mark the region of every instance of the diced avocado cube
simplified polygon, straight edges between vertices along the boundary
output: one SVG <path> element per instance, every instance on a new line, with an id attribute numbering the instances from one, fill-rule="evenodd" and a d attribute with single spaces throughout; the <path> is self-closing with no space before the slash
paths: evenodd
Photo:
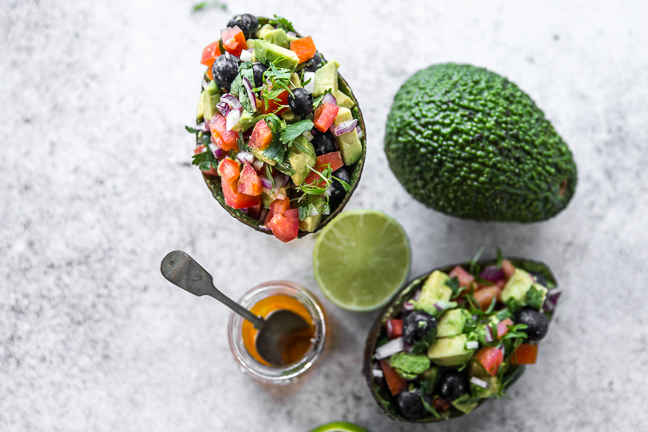
<path id="1" fill-rule="evenodd" d="M 268 192 L 263 191 L 261 195 L 261 201 L 264 208 L 269 208 L 271 203 L 272 203 L 273 199 L 270 194 L 266 193 Z"/>
<path id="2" fill-rule="evenodd" d="M 299 59 L 296 53 L 292 51 L 262 40 L 256 40 L 254 48 L 255 58 L 257 61 L 266 65 L 275 62 L 276 67 L 288 69 L 293 72 L 299 63 Z"/>
<path id="3" fill-rule="evenodd" d="M 316 163 L 316 154 L 313 146 L 304 136 L 299 136 L 291 146 L 288 152 L 288 159 L 290 164 L 295 171 L 295 174 L 291 176 L 292 179 L 295 185 L 300 186 L 310 171 L 309 167 L 314 167 Z"/>
<path id="4" fill-rule="evenodd" d="M 513 274 L 509 279 L 501 293 L 501 299 L 503 303 L 506 303 L 510 300 L 515 300 L 523 305 L 527 305 L 527 293 L 532 286 L 541 292 L 541 306 L 544 301 L 548 290 L 541 285 L 536 283 L 531 275 L 522 269 L 516 268 Z"/>
<path id="5" fill-rule="evenodd" d="M 253 50 L 254 48 L 255 43 L 255 39 L 249 39 L 246 41 L 247 45 L 247 49 L 249 50 Z"/>
<path id="6" fill-rule="evenodd" d="M 439 320 L 437 328 L 437 337 L 450 337 L 462 334 L 466 320 L 471 318 L 470 313 L 464 309 L 453 309 L 445 312 Z"/>
<path id="7" fill-rule="evenodd" d="M 260 160 L 272 166 L 276 165 L 276 161 L 268 158 L 263 155 L 263 151 L 251 149 L 251 153 L 255 156 L 255 158 Z"/>
<path id="8" fill-rule="evenodd" d="M 338 91 L 333 95 L 336 97 L 337 105 L 341 107 L 348 108 L 352 108 L 355 104 L 355 102 L 348 96 L 338 89 Z"/>
<path id="9" fill-rule="evenodd" d="M 489 387 L 484 388 L 473 383 L 470 383 L 471 391 L 475 397 L 486 398 L 498 394 L 500 389 L 501 383 L 497 376 L 491 376 L 480 363 L 473 359 L 470 363 L 469 368 L 469 378 L 475 377 L 487 383 Z"/>
<path id="10" fill-rule="evenodd" d="M 211 81 L 207 87 L 203 91 L 200 97 L 198 110 L 197 115 L 198 118 L 203 117 L 205 121 L 209 121 L 215 114 L 217 110 L 216 106 L 220 101 L 221 93 L 215 82 L 216 81 Z"/>
<path id="11" fill-rule="evenodd" d="M 276 29 L 272 30 L 264 31 L 262 39 L 265 41 L 282 47 L 288 49 L 290 48 L 290 42 L 298 39 L 299 38 L 288 36 L 284 29 Z"/>
<path id="12" fill-rule="evenodd" d="M 288 122 L 297 119 L 297 118 L 290 110 L 286 110 L 288 111 L 283 112 L 280 116 L 282 119 Z"/>
<path id="13" fill-rule="evenodd" d="M 338 89 L 338 71 L 339 63 L 333 60 L 328 62 L 323 66 L 315 71 L 314 82 L 313 97 L 317 97 L 323 95 L 326 91 L 330 89 L 333 95 L 337 97 Z"/>
<path id="14" fill-rule="evenodd" d="M 254 114 L 246 110 L 243 110 L 241 115 L 239 119 L 236 124 L 231 129 L 235 131 L 245 132 L 256 124 L 255 118 Z"/>
<path id="15" fill-rule="evenodd" d="M 347 165 L 351 165 L 357 162 L 362 156 L 362 147 L 356 129 L 336 137 L 336 141 L 341 152 L 344 164 Z M 337 126 L 345 121 L 352 120 L 353 118 L 351 111 L 347 108 L 340 107 L 334 123 Z"/>
<path id="16" fill-rule="evenodd" d="M 427 354 L 432 362 L 440 366 L 459 366 L 467 363 L 471 358 L 474 350 L 466 348 L 467 339 L 467 335 L 463 334 L 448 338 L 438 338 L 429 348 Z"/>
<path id="17" fill-rule="evenodd" d="M 421 291 L 419 298 L 415 303 L 415 309 L 420 310 L 432 315 L 437 315 L 438 311 L 434 305 L 440 301 L 449 301 L 453 292 L 445 283 L 450 277 L 446 274 L 437 270 L 432 273 L 425 282 Z"/>
<path id="18" fill-rule="evenodd" d="M 470 413 L 473 410 L 478 406 L 478 401 L 473 400 L 470 393 L 467 393 L 451 402 L 454 407 L 466 414 Z"/>
<path id="19" fill-rule="evenodd" d="M 430 359 L 425 355 L 417 355 L 404 352 L 395 354 L 389 358 L 388 363 L 405 379 L 413 379 L 418 375 L 424 372 L 430 368 Z"/>
<path id="20" fill-rule="evenodd" d="M 318 227 L 323 217 L 321 213 L 316 214 L 318 215 L 311 215 L 307 216 L 304 220 L 299 220 L 299 229 L 303 231 L 312 232 Z M 311 195 L 309 198 L 309 203 L 313 204 L 318 211 L 322 212 L 326 205 L 326 198 L 321 195 Z"/>
<path id="21" fill-rule="evenodd" d="M 274 26 L 270 24 L 265 24 L 257 30 L 257 34 L 256 35 L 258 39 L 263 39 L 265 35 L 274 30 L 276 30 Z"/>

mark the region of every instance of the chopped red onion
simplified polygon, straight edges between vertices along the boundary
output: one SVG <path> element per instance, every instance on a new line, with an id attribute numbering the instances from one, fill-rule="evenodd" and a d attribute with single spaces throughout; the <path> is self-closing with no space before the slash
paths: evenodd
<path id="1" fill-rule="evenodd" d="M 409 302 L 404 303 L 403 308 L 408 311 L 414 310 L 414 304 L 408 301 Z"/>
<path id="2" fill-rule="evenodd" d="M 240 56 L 240 60 L 243 62 L 248 62 L 252 60 L 252 52 L 247 50 L 242 50 Z"/>
<path id="3" fill-rule="evenodd" d="M 471 377 L 470 382 L 484 389 L 486 389 L 489 387 L 489 383 L 480 379 L 476 377 Z"/>
<path id="4" fill-rule="evenodd" d="M 253 128 L 251 128 L 244 132 L 243 131 L 243 136 L 246 141 L 249 140 L 253 132 Z"/>
<path id="5" fill-rule="evenodd" d="M 452 302 L 444 301 L 439 301 L 435 303 L 434 306 L 437 310 L 437 311 L 442 312 L 447 309 L 451 308 L 454 304 L 456 307 L 456 303 Z"/>
<path id="6" fill-rule="evenodd" d="M 395 354 L 404 350 L 405 346 L 404 339 L 401 337 L 394 339 L 383 345 L 377 348 L 375 352 L 375 358 L 378 360 L 389 357 Z"/>
<path id="7" fill-rule="evenodd" d="M 214 157 L 217 159 L 220 159 L 224 154 L 223 150 L 219 147 L 217 147 L 217 148 L 213 150 Z"/>
<path id="8" fill-rule="evenodd" d="M 297 34 L 294 32 L 290 31 L 286 33 L 288 35 L 286 36 L 293 37 L 297 37 Z"/>
<path id="9" fill-rule="evenodd" d="M 231 131 L 236 124 L 237 124 L 240 119 L 242 111 L 242 109 L 232 109 L 228 114 L 226 118 L 226 129 L 227 131 Z"/>
<path id="10" fill-rule="evenodd" d="M 485 342 L 489 343 L 493 341 L 493 336 L 492 331 L 490 326 L 485 326 L 485 331 L 484 338 Z"/>
<path id="11" fill-rule="evenodd" d="M 265 231 L 270 231 L 272 230 L 268 227 L 264 225 L 259 225 L 258 228 Z M 263 219 L 258 219 L 261 220 Z"/>
<path id="12" fill-rule="evenodd" d="M 314 139 L 314 135 L 309 131 L 306 131 L 301 134 L 310 142 Z"/>
<path id="13" fill-rule="evenodd" d="M 303 77 L 303 82 L 307 82 L 307 84 L 305 84 L 303 88 L 307 91 L 312 94 L 314 90 L 314 81 L 315 73 L 313 72 L 305 71 Z"/>
<path id="14" fill-rule="evenodd" d="M 496 282 L 499 280 L 505 279 L 504 273 L 502 269 L 496 266 L 489 266 L 480 272 L 479 277 L 483 279 L 487 280 L 491 282 Z"/>
<path id="15" fill-rule="evenodd" d="M 354 130 L 357 124 L 357 119 L 355 119 L 351 120 L 345 121 L 339 124 L 338 126 L 332 125 L 330 129 L 334 136 L 337 137 L 345 133 L 350 132 Z"/>
<path id="16" fill-rule="evenodd" d="M 237 154 L 237 158 L 242 164 L 247 163 L 252 164 L 254 161 L 254 156 L 252 153 L 248 152 L 240 152 Z"/>
<path id="17" fill-rule="evenodd" d="M 543 309 L 549 311 L 554 310 L 560 297 L 562 294 L 562 290 L 558 289 L 552 289 L 548 291 L 545 301 L 543 305 Z"/>
<path id="18" fill-rule="evenodd" d="M 499 348 L 502 353 L 503 359 L 505 355 L 505 346 L 503 345 Z"/>
<path id="19" fill-rule="evenodd" d="M 242 80 L 243 80 L 243 84 L 246 89 L 250 103 L 252 107 L 253 112 L 257 110 L 257 106 L 256 99 L 254 94 L 252 85 L 247 77 L 243 77 Z"/>
<path id="20" fill-rule="evenodd" d="M 242 208 L 238 210 L 245 214 L 248 214 L 249 209 L 247 208 Z"/>
<path id="21" fill-rule="evenodd" d="M 333 93 L 328 93 L 324 95 L 324 96 L 321 103 L 324 104 L 326 104 L 337 105 L 337 101 L 335 97 L 331 94 Z"/>
<path id="22" fill-rule="evenodd" d="M 194 127 L 195 130 L 203 132 L 208 132 L 210 131 L 208 123 L 204 122 L 201 123 L 195 126 Z"/>
<path id="23" fill-rule="evenodd" d="M 260 214 L 259 219 L 260 221 L 264 221 L 269 211 L 269 209 L 263 208 Z"/>
<path id="24" fill-rule="evenodd" d="M 222 101 L 221 101 L 217 103 L 216 107 L 222 116 L 227 116 L 227 115 L 231 110 L 232 108 L 226 102 Z"/>
<path id="25" fill-rule="evenodd" d="M 412 298 L 412 300 L 416 301 L 420 298 L 421 292 L 423 290 L 417 290 Z"/>
<path id="26" fill-rule="evenodd" d="M 255 159 L 252 165 L 256 171 L 261 171 L 259 170 L 263 169 L 264 163 L 263 161 L 256 159 Z"/>
<path id="27" fill-rule="evenodd" d="M 317 131 L 314 127 L 310 132 L 314 138 L 315 134 L 316 136 Z"/>
<path id="28" fill-rule="evenodd" d="M 374 369 L 373 368 L 372 373 L 373 377 L 378 378 L 383 378 L 384 376 L 384 374 L 382 370 Z"/>
<path id="29" fill-rule="evenodd" d="M 285 192 L 280 193 L 276 194 L 275 195 L 275 199 L 282 200 L 286 199 L 287 196 L 286 196 Z"/>
<path id="30" fill-rule="evenodd" d="M 275 190 L 276 191 L 284 187 L 288 184 L 289 177 L 283 174 L 279 173 L 274 176 L 274 180 Z"/>
<path id="31" fill-rule="evenodd" d="M 220 101 L 223 102 L 227 103 L 230 107 L 232 109 L 238 109 L 242 108 L 242 106 L 239 100 L 233 95 L 229 93 L 228 93 L 221 96 Z"/>
<path id="32" fill-rule="evenodd" d="M 469 349 L 475 349 L 479 347 L 479 342 L 475 341 L 468 341 L 466 344 L 466 348 Z"/>
<path id="33" fill-rule="evenodd" d="M 272 188 L 272 182 L 264 176 L 260 176 L 260 178 L 263 188 L 268 190 Z"/>

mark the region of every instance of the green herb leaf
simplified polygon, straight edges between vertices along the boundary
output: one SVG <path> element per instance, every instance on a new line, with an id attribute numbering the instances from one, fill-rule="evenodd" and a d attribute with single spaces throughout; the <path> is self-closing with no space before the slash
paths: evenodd
<path id="1" fill-rule="evenodd" d="M 197 154 L 192 155 L 192 164 L 198 166 L 200 170 L 204 171 L 208 171 L 212 168 L 217 169 L 218 167 L 218 162 L 209 149 L 205 151 Z"/>
<path id="2" fill-rule="evenodd" d="M 282 129 L 280 136 L 281 141 L 285 144 L 289 144 L 290 145 L 293 141 L 304 133 L 309 131 L 313 129 L 314 125 L 312 121 L 308 119 L 306 119 L 291 124 Z"/>
<path id="3" fill-rule="evenodd" d="M 469 270 L 470 273 L 474 275 L 478 274 L 479 272 L 478 266 L 477 262 L 478 262 L 480 257 L 484 250 L 484 247 L 481 247 L 475 256 L 470 263 Z"/>
<path id="4" fill-rule="evenodd" d="M 227 4 L 214 1 L 203 1 L 192 6 L 192 11 L 195 12 L 211 6 L 217 6 L 223 9 L 223 10 L 227 10 Z"/>
<path id="5" fill-rule="evenodd" d="M 250 149 L 245 140 L 241 131 L 239 131 L 238 134 L 237 143 L 240 151 L 250 152 Z"/>
<path id="6" fill-rule="evenodd" d="M 263 152 L 263 156 L 268 159 L 274 160 L 278 163 L 282 163 L 284 158 L 285 152 L 285 147 L 280 140 L 275 137 L 269 147 Z"/>
<path id="7" fill-rule="evenodd" d="M 267 179 L 270 180 L 271 184 L 271 189 L 274 189 L 274 177 L 272 176 L 272 172 L 271 167 L 269 164 L 265 164 L 265 168 L 266 174 Z"/>
<path id="8" fill-rule="evenodd" d="M 189 126 L 185 126 L 186 131 L 193 134 L 196 133 L 201 132 Z"/>
<path id="9" fill-rule="evenodd" d="M 500 268 L 502 267 L 503 259 L 503 257 L 501 249 L 498 246 L 497 251 L 497 267 Z"/>
<path id="10" fill-rule="evenodd" d="M 526 304 L 531 307 L 535 309 L 541 309 L 543 302 L 542 295 L 542 291 L 536 288 L 532 285 L 526 293 Z"/>
<path id="11" fill-rule="evenodd" d="M 338 181 L 343 187 L 345 191 L 346 192 L 350 191 L 351 187 L 351 185 L 340 179 L 338 177 L 332 176 L 332 178 Z"/>
<path id="12" fill-rule="evenodd" d="M 315 109 L 320 105 L 321 105 L 323 99 L 326 94 L 331 93 L 332 93 L 332 89 L 329 88 L 321 95 L 314 99 L 313 104 L 314 109 Z"/>
<path id="13" fill-rule="evenodd" d="M 295 170 L 293 168 L 290 164 L 291 163 L 284 162 L 280 162 L 282 163 L 277 163 L 274 167 L 278 170 L 285 174 L 289 176 L 291 176 L 295 174 Z"/>
<path id="14" fill-rule="evenodd" d="M 296 32 L 291 22 L 286 19 L 285 18 L 274 15 L 274 20 L 270 20 L 269 23 L 273 25 L 276 25 L 278 29 L 279 28 L 284 30 L 287 32 Z"/>
<path id="15" fill-rule="evenodd" d="M 238 97 L 239 100 L 245 110 L 251 113 L 255 112 L 248 96 L 247 90 L 243 83 L 243 78 L 247 78 L 251 84 L 254 83 L 254 77 L 252 65 L 252 62 L 243 62 L 239 67 L 239 72 L 231 85 L 230 93 Z"/>
<path id="16" fill-rule="evenodd" d="M 447 280 L 446 279 L 445 285 L 449 287 L 452 291 L 453 294 L 451 298 L 455 298 L 458 297 L 460 291 L 459 290 L 459 282 L 458 277 L 454 276 L 453 277 Z"/>
<path id="17" fill-rule="evenodd" d="M 435 418 L 441 418 L 440 414 L 429 404 L 426 402 L 425 397 L 424 399 L 421 395 L 421 400 L 423 404 L 425 410 L 429 412 L 434 415 Z"/>

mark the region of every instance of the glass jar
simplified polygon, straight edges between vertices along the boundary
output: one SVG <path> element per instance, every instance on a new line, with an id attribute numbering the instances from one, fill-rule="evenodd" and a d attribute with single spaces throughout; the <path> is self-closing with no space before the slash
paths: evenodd
<path id="1" fill-rule="evenodd" d="M 235 312 L 230 315 L 228 330 L 228 335 L 230 347 L 235 358 L 240 365 L 243 372 L 247 373 L 256 380 L 266 384 L 279 385 L 289 384 L 294 382 L 314 365 L 321 355 L 323 349 L 327 331 L 324 312 L 322 306 L 314 295 L 306 289 L 297 284 L 287 281 L 272 281 L 258 285 L 247 292 L 238 302 L 244 307 L 251 309 L 261 301 L 276 296 L 283 296 L 297 301 L 304 308 L 300 308 L 313 325 L 313 334 L 310 347 L 299 361 L 286 367 L 275 367 L 263 363 L 257 353 L 251 353 L 246 346 L 244 334 L 252 328 L 250 324 Z M 264 313 L 253 312 L 264 317 L 274 310 L 269 310 Z"/>

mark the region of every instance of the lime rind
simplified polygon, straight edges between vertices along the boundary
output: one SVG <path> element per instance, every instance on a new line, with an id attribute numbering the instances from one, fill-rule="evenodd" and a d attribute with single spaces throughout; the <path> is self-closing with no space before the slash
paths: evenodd
<path id="1" fill-rule="evenodd" d="M 373 311 L 387 304 L 405 283 L 409 275 L 411 263 L 411 247 L 406 232 L 396 220 L 378 210 L 354 210 L 343 213 L 324 229 L 317 239 L 313 254 L 313 265 L 315 278 L 325 296 L 335 305 L 347 310 L 361 312 Z M 327 286 L 335 272 L 340 274 L 339 279 L 344 279 L 347 286 L 347 290 L 335 289 Z M 384 296 L 377 301 L 373 301 L 376 293 L 367 288 L 373 286 L 383 286 Z M 361 230 L 367 235 L 362 240 L 363 244 L 360 248 L 354 240 Z M 349 260 L 354 263 L 371 263 L 368 267 L 349 268 L 348 264 Z M 398 271 L 386 274 L 377 270 L 384 267 L 392 267 Z M 334 253 L 336 248 L 341 249 L 343 253 Z M 390 245 L 395 250 L 389 251 Z M 350 218 L 355 219 L 352 224 Z"/>

